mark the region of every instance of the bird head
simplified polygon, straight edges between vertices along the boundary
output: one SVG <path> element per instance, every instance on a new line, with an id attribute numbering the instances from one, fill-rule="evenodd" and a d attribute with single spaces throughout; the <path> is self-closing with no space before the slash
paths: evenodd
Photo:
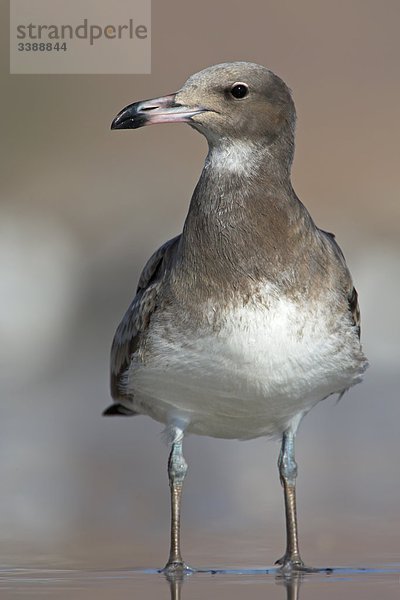
<path id="1" fill-rule="evenodd" d="M 243 62 L 233 62 L 212 66 L 191 76 L 178 92 L 162 97 L 133 103 L 123 109 L 112 122 L 111 129 L 133 129 L 153 124 L 185 122 L 189 124 L 204 135 L 212 146 L 234 141 L 269 144 L 281 136 L 294 140 L 295 117 L 295 108 L 289 89 L 283 81 L 271 71 L 264 67 L 253 63 Z"/>

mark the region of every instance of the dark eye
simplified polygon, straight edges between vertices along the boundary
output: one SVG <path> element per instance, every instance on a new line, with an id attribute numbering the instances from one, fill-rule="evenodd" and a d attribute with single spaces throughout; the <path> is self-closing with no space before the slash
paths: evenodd
<path id="1" fill-rule="evenodd" d="M 237 99 L 241 99 L 247 96 L 248 94 L 248 86 L 244 83 L 239 82 L 234 84 L 233 85 L 230 91 L 230 92 L 233 97 Z"/>

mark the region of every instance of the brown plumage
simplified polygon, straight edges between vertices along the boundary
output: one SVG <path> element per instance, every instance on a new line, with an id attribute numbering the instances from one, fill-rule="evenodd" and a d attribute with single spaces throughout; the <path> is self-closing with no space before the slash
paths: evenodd
<path id="1" fill-rule="evenodd" d="M 344 256 L 333 235 L 318 228 L 292 188 L 290 173 L 293 156 L 296 113 L 290 90 L 280 78 L 260 65 L 238 62 L 217 65 L 192 76 L 176 94 L 132 104 L 121 111 L 113 122 L 113 129 L 134 129 L 151 123 L 186 122 L 208 138 L 209 150 L 200 179 L 193 194 L 182 234 L 171 240 L 154 253 L 142 271 L 136 295 L 116 332 L 111 353 L 111 391 L 115 403 L 103 413 L 107 415 L 145 414 L 164 424 L 171 447 L 169 466 L 172 508 L 171 553 L 165 570 L 171 573 L 188 570 L 180 555 L 179 532 L 180 495 L 187 466 L 182 455 L 182 439 L 186 432 L 225 438 L 247 439 L 263 436 L 281 436 L 280 475 L 284 488 L 287 523 L 287 551 L 278 562 L 285 571 L 305 569 L 298 550 L 295 493 L 296 465 L 294 458 L 294 437 L 303 416 L 321 400 L 332 394 L 339 394 L 360 381 L 367 364 L 360 343 L 360 318 L 357 295 Z"/>

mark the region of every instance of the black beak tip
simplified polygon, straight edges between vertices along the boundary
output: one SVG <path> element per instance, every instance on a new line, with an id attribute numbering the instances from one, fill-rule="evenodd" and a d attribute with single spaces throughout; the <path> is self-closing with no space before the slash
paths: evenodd
<path id="1" fill-rule="evenodd" d="M 134 129 L 139 128 L 146 125 L 148 119 L 146 115 L 140 113 L 137 109 L 137 105 L 135 104 L 127 107 L 122 110 L 114 119 L 111 124 L 111 130 L 122 129 Z"/>
<path id="2" fill-rule="evenodd" d="M 130 125 L 130 119 L 122 120 L 117 117 L 112 121 L 110 129 L 112 130 L 125 129 L 132 128 L 132 125 Z"/>
<path id="3" fill-rule="evenodd" d="M 117 117 L 115 118 L 114 118 L 111 124 L 110 129 L 113 130 L 118 129 L 119 127 L 118 121 L 118 117 Z"/>

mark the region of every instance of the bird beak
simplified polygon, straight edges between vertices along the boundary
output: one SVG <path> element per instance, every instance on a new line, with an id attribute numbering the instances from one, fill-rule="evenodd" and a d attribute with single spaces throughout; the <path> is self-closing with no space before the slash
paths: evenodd
<path id="1" fill-rule="evenodd" d="M 116 116 L 111 125 L 111 129 L 134 129 L 153 124 L 163 123 L 190 122 L 193 116 L 208 110 L 199 106 L 191 107 L 185 106 L 175 102 L 176 93 L 167 96 L 134 103 L 126 107 Z"/>

